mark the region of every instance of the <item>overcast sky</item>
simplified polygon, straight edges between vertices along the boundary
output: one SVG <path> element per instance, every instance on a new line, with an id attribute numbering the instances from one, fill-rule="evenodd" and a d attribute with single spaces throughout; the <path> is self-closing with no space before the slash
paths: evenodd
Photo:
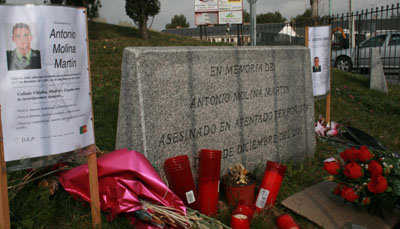
<path id="1" fill-rule="evenodd" d="M 161 12 L 155 17 L 152 29 L 160 31 L 164 29 L 166 24 L 170 22 L 172 17 L 176 14 L 184 14 L 189 22 L 191 27 L 194 27 L 194 0 L 160 0 L 161 4 Z M 257 14 L 278 11 L 288 20 L 293 17 L 304 12 L 306 8 L 309 8 L 310 0 L 258 0 L 256 4 L 257 8 Z M 117 24 L 121 21 L 133 21 L 125 14 L 125 0 L 101 0 L 102 6 L 100 13 L 100 17 L 105 18 L 108 23 Z M 367 9 L 394 4 L 398 4 L 399 0 L 353 0 L 354 10 L 358 10 Z M 349 0 L 331 0 L 331 12 L 335 14 L 340 13 L 344 13 L 348 11 L 348 4 Z M 324 15 L 328 14 L 329 8 L 329 0 L 320 0 L 319 11 L 320 14 Z M 19 4 L 30 3 L 42 3 L 44 0 L 7 0 L 7 3 L 15 3 Z M 244 9 L 250 10 L 247 0 L 244 0 Z"/>
<path id="2" fill-rule="evenodd" d="M 152 29 L 161 30 L 165 28 L 165 24 L 169 23 L 175 14 L 184 14 L 189 22 L 191 27 L 194 27 L 194 0 L 160 0 L 161 4 L 161 12 L 155 17 Z M 258 0 L 256 4 L 257 8 L 257 13 L 263 13 L 279 11 L 288 21 L 290 18 L 303 13 L 310 5 L 310 0 Z M 106 18 L 108 23 L 118 24 L 119 21 L 130 20 L 130 18 L 126 16 L 125 9 L 125 0 L 102 0 L 101 18 L 102 17 Z M 354 10 L 358 10 L 390 4 L 397 4 L 399 0 L 353 0 Z M 348 11 L 348 0 L 331 0 L 331 13 L 343 13 Z M 328 14 L 329 10 L 329 0 L 320 0 L 320 14 Z M 249 5 L 247 0 L 244 0 L 244 7 L 249 13 Z"/>

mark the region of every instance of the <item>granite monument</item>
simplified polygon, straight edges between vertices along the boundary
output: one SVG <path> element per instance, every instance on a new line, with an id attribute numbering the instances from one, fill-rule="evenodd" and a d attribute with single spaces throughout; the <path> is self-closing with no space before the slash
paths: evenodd
<path id="1" fill-rule="evenodd" d="M 312 89 L 310 56 L 309 49 L 302 47 L 144 47 L 126 48 L 123 55 L 122 74 L 116 149 L 128 147 L 142 153 L 161 171 L 165 159 L 182 154 L 188 155 L 192 163 L 192 169 L 196 170 L 196 160 L 199 150 L 205 148 L 222 150 L 222 174 L 231 163 L 240 162 L 250 169 L 257 165 L 265 165 L 267 160 L 282 162 L 289 160 L 300 161 L 307 156 L 314 154 L 315 148 L 314 117 L 314 102 Z"/>

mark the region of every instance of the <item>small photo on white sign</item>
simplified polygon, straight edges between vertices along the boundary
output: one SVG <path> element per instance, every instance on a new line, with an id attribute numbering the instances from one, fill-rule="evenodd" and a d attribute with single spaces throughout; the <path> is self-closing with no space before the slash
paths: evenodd
<path id="1" fill-rule="evenodd" d="M 36 23 L 19 21 L 14 23 L 4 23 L 4 38 L 6 45 L 7 67 L 8 71 L 20 70 L 41 69 L 41 59 L 39 43 L 39 37 L 36 31 Z"/>

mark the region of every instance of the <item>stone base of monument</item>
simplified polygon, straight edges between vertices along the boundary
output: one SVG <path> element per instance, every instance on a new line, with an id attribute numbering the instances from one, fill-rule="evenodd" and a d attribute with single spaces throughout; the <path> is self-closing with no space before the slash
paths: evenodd
<path id="1" fill-rule="evenodd" d="M 228 165 L 238 161 L 250 170 L 259 165 L 264 165 L 267 160 L 282 162 L 291 160 L 298 162 L 315 153 L 314 112 L 314 102 L 312 88 L 310 54 L 306 47 L 267 47 L 142 47 L 128 48 L 124 50 L 123 60 L 116 148 L 128 148 L 143 153 L 161 172 L 164 159 L 184 154 L 189 156 L 194 176 L 197 172 L 198 153 L 200 149 L 217 149 L 222 151 L 222 160 L 221 171 L 225 171 Z"/>

